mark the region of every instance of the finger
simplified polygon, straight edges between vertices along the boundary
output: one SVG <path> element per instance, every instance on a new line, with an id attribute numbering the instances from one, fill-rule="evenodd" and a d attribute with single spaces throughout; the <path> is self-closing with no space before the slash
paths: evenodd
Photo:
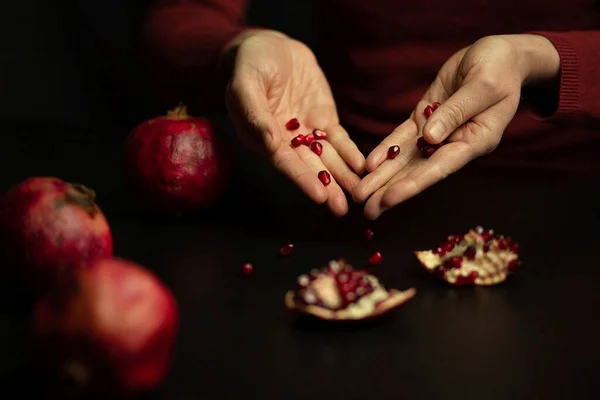
<path id="1" fill-rule="evenodd" d="M 332 171 L 328 171 L 332 176 L 330 184 L 325 186 L 316 178 L 321 186 L 321 187 L 327 194 L 327 202 L 328 206 L 333 213 L 338 216 L 342 216 L 346 214 L 348 210 L 348 205 L 346 197 L 341 187 L 335 178 Z M 327 170 L 327 168 L 322 161 L 319 156 L 314 153 L 308 146 L 299 146 L 295 151 L 303 162 L 311 172 L 314 177 L 318 177 L 318 171 Z"/>
<path id="2" fill-rule="evenodd" d="M 353 199 L 358 203 L 363 203 L 378 190 L 388 184 L 394 177 L 414 159 L 418 152 L 416 144 L 416 137 L 402 143 L 400 153 L 395 159 L 386 160 L 375 170 L 362 179 L 353 192 Z"/>
<path id="3" fill-rule="evenodd" d="M 413 120 L 409 119 L 399 126 L 389 135 L 374 149 L 372 151 L 367 158 L 366 163 L 366 169 L 370 172 L 375 171 L 387 158 L 388 151 L 390 146 L 403 144 L 409 139 L 417 135 L 417 128 Z M 400 155 L 404 151 L 402 146 L 400 149 Z"/>
<path id="4" fill-rule="evenodd" d="M 327 134 L 327 140 L 340 155 L 343 160 L 358 174 L 362 174 L 365 170 L 365 158 L 356 145 L 351 139 L 345 129 L 340 125 L 338 124 L 334 126 L 328 127 Z"/>
<path id="5" fill-rule="evenodd" d="M 422 159 L 404 176 L 389 186 L 382 195 L 380 203 L 376 205 L 371 204 L 372 209 L 369 210 L 369 214 L 375 218 L 388 209 L 418 194 L 425 189 L 438 182 L 455 172 L 465 165 L 474 158 L 476 154 L 472 146 L 463 142 L 454 142 L 440 147 L 429 159 Z"/>
<path id="6" fill-rule="evenodd" d="M 318 178 L 315 172 L 309 168 L 309 167 L 290 146 L 281 146 L 272 156 L 272 162 L 276 169 L 288 177 L 310 198 L 318 204 L 322 204 L 328 200 L 328 192 Z"/>
<path id="7" fill-rule="evenodd" d="M 352 170 L 332 145 L 326 141 L 319 141 L 323 149 L 320 158 L 322 162 L 330 172 L 341 187 L 348 192 L 352 192 L 362 179 Z"/>
<path id="8" fill-rule="evenodd" d="M 433 144 L 439 143 L 446 139 L 452 132 L 471 119 L 486 110 L 491 106 L 500 102 L 505 96 L 501 91 L 497 90 L 495 83 L 482 80 L 471 80 L 465 82 L 457 91 L 438 107 L 425 124 L 423 130 L 423 135 L 426 141 Z"/>

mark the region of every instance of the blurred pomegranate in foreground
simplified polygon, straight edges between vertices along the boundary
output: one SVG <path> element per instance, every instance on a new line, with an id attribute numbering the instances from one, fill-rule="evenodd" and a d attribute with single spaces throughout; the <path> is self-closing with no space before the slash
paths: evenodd
<path id="1" fill-rule="evenodd" d="M 70 288 L 41 300 L 35 307 L 33 322 L 35 335 L 34 354 L 44 376 L 50 378 L 49 395 L 58 398 L 67 394 L 86 395 L 93 394 L 93 398 L 122 397 L 127 398 L 154 388 L 162 382 L 169 369 L 179 324 L 179 315 L 176 301 L 171 292 L 152 273 L 129 261 L 114 258 L 101 260 L 84 269 L 73 272 Z"/>
<path id="2" fill-rule="evenodd" d="M 129 136 L 126 147 L 126 170 L 128 182 L 137 193 L 144 204 L 151 210 L 173 213 L 184 213 L 215 203 L 222 195 L 229 177 L 229 167 L 221 140 L 215 135 L 212 123 L 204 118 L 196 118 L 188 115 L 185 106 L 180 105 L 165 115 L 140 123 Z"/>
<path id="3" fill-rule="evenodd" d="M 80 184 L 69 183 L 54 177 L 32 177 L 10 188 L 0 201 L 0 241 L 2 248 L 3 264 L 8 276 L 20 278 L 28 290 L 46 289 L 53 284 L 62 272 L 105 257 L 111 257 L 113 253 L 113 240 L 109 225 L 104 215 L 95 202 L 95 191 Z"/>

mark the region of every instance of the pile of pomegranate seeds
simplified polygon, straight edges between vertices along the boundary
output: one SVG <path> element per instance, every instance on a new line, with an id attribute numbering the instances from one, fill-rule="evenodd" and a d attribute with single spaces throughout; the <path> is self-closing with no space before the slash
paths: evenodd
<path id="1" fill-rule="evenodd" d="M 285 256 L 290 255 L 293 251 L 295 247 L 294 245 L 290 243 L 291 244 L 287 244 L 281 247 L 280 252 L 281 255 Z"/>
<path id="2" fill-rule="evenodd" d="M 318 172 L 318 178 L 323 184 L 325 186 L 329 185 L 331 182 L 331 177 L 329 173 L 325 170 Z"/>
<path id="3" fill-rule="evenodd" d="M 393 159 L 398 155 L 400 151 L 400 147 L 396 145 L 394 145 L 389 147 L 387 155 L 387 159 Z"/>
<path id="4" fill-rule="evenodd" d="M 287 130 L 292 131 L 297 130 L 300 126 L 300 124 L 297 118 L 293 118 L 287 122 L 285 126 Z"/>
<path id="5" fill-rule="evenodd" d="M 378 252 L 373 253 L 369 259 L 368 261 L 370 265 L 378 265 L 382 263 L 383 259 L 383 257 L 381 253 L 377 251 Z"/>
<path id="6" fill-rule="evenodd" d="M 436 275 L 441 279 L 453 285 L 494 285 L 506 280 L 508 274 L 512 272 L 520 265 L 519 252 L 519 245 L 510 238 L 495 234 L 493 230 L 487 230 L 479 226 L 464 235 L 451 235 L 436 248 L 432 250 L 416 251 L 415 255 L 425 268 Z"/>
<path id="7" fill-rule="evenodd" d="M 296 290 L 288 292 L 286 296 L 286 305 L 291 309 L 298 309 L 325 319 L 361 319 L 388 311 L 413 297 L 416 292 L 413 288 L 405 292 L 391 291 L 386 291 L 376 278 L 365 271 L 353 269 L 348 263 L 341 259 L 331 261 L 321 269 L 314 269 L 308 274 L 302 275 L 297 279 Z"/>

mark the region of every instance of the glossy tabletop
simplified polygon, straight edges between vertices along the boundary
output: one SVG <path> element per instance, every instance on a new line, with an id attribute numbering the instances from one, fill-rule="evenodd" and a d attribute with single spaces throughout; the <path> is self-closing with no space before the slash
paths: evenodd
<path id="1" fill-rule="evenodd" d="M 198 214 L 174 219 L 145 215 L 129 196 L 122 179 L 123 137 L 115 139 L 46 124 L 8 124 L 1 138 L 0 187 L 3 192 L 10 185 L 33 175 L 52 175 L 92 186 L 113 230 L 116 255 L 134 260 L 154 271 L 174 292 L 181 311 L 181 325 L 173 367 L 164 385 L 153 395 L 158 399 L 396 399 L 400 400 L 473 399 L 584 399 L 599 398 L 600 328 L 596 320 L 600 303 L 600 265 L 598 261 L 599 182 L 594 179 L 541 171 L 500 170 L 471 166 L 370 223 L 355 204 L 346 218 L 333 218 L 324 207 L 310 204 L 295 188 L 259 163 L 237 151 L 237 173 L 232 189 L 219 205 Z M 385 262 L 369 269 L 389 288 L 417 288 L 416 297 L 377 323 L 339 326 L 295 318 L 283 305 L 284 293 L 294 286 L 296 276 L 337 257 L 343 257 L 356 267 L 363 267 L 372 251 L 381 250 Z M 452 288 L 430 278 L 418 265 L 412 251 L 433 247 L 449 233 L 462 233 L 479 224 L 514 238 L 521 246 L 522 267 L 501 286 Z M 15 385 L 26 391 L 33 386 L 27 379 L 25 349 L 28 316 L 0 315 L 0 372 L 6 388 Z M 279 247 L 294 242 L 296 251 L 286 259 L 279 256 Z M 252 277 L 241 277 L 240 269 L 244 262 L 255 264 Z M 375 231 L 373 242 L 364 241 L 365 226 Z"/>

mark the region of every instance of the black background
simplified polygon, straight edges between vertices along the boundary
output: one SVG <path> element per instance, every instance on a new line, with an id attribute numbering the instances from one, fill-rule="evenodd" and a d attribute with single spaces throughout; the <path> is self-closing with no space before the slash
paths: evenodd
<path id="1" fill-rule="evenodd" d="M 165 384 L 154 396 L 161 399 L 426 399 L 597 399 L 600 356 L 598 317 L 600 270 L 598 263 L 598 180 L 541 171 L 477 169 L 469 167 L 392 211 L 372 225 L 377 238 L 369 245 L 361 239 L 366 224 L 357 205 L 343 220 L 331 217 L 325 208 L 307 203 L 297 190 L 235 146 L 239 168 L 236 184 L 218 207 L 184 219 L 157 218 L 142 214 L 122 183 L 122 141 L 131 128 L 145 118 L 159 114 L 141 79 L 138 46 L 145 1 L 31 1 L 3 2 L 0 14 L 0 149 L 1 190 L 31 175 L 52 175 L 94 186 L 114 233 L 116 254 L 136 261 L 156 272 L 174 292 L 180 306 L 182 323 L 173 368 Z M 295 321 L 283 306 L 283 296 L 297 275 L 341 255 L 357 266 L 363 266 L 370 252 L 381 249 L 386 261 L 373 270 L 388 287 L 418 287 L 418 296 L 383 323 L 365 327 L 345 328 Z M 449 233 L 460 233 L 480 223 L 512 236 L 521 243 L 524 267 L 504 285 L 493 288 L 450 288 L 428 278 L 417 265 L 411 251 L 432 246 Z M 37 387 L 26 370 L 27 315 L 13 316 L 0 314 L 0 377 L 3 390 L 20 390 L 22 398 Z M 312 23 L 309 1 L 253 1 L 250 22 L 282 30 L 310 43 Z M 240 265 L 248 260 L 255 264 L 256 274 L 247 280 L 238 276 Z M 298 247 L 291 258 L 278 258 L 278 248 L 289 241 Z M 225 118 L 217 121 L 231 140 L 234 136 Z"/>

